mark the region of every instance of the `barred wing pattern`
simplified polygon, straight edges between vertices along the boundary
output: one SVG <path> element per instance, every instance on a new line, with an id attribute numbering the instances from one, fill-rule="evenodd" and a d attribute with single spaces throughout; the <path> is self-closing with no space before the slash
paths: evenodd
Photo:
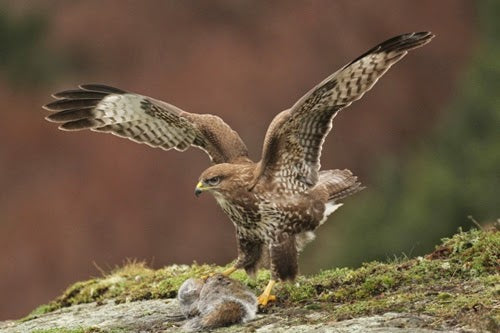
<path id="1" fill-rule="evenodd" d="M 214 164 L 234 161 L 241 157 L 246 158 L 248 154 L 246 146 L 236 132 L 231 129 L 221 118 L 213 115 L 188 113 L 170 104 L 148 97 L 99 84 L 79 85 L 79 89 L 63 91 L 53 95 L 57 100 L 44 106 L 47 110 L 55 112 L 45 118 L 52 122 L 61 123 L 59 129 L 70 131 L 88 129 L 98 132 L 106 132 L 154 147 L 158 147 L 166 150 L 175 149 L 183 152 L 191 146 L 203 149 L 210 157 Z"/>
<path id="2" fill-rule="evenodd" d="M 354 101 L 360 99 L 390 67 L 406 55 L 409 50 L 422 46 L 430 41 L 435 36 L 428 32 L 421 32 L 401 35 L 390 39 L 376 46 L 328 77 L 302 97 L 291 109 L 283 111 L 275 117 L 267 132 L 260 164 L 255 183 L 262 179 L 273 182 L 279 187 L 293 191 L 304 191 L 317 183 L 322 145 L 332 126 L 332 121 L 340 109 L 348 106 Z"/>

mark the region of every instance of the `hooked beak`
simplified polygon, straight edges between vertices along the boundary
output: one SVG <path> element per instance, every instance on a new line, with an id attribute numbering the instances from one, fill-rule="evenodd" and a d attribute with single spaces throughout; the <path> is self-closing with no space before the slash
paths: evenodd
<path id="1" fill-rule="evenodd" d="M 198 182 L 198 184 L 196 186 L 195 191 L 194 193 L 197 198 L 205 189 L 206 191 L 206 188 L 204 187 L 202 182 Z"/>

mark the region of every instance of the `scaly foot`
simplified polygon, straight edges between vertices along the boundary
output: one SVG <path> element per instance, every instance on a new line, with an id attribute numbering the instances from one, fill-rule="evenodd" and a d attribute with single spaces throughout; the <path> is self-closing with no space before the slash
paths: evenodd
<path id="1" fill-rule="evenodd" d="M 237 270 L 237 268 L 235 267 L 231 267 L 220 273 L 221 274 L 227 276 L 231 275 L 233 272 Z M 210 277 L 216 274 L 217 273 L 213 272 L 206 275 L 204 275 L 200 277 L 202 280 L 206 280 Z"/>
<path id="2" fill-rule="evenodd" d="M 237 270 L 237 268 L 233 266 L 234 267 L 231 267 L 222 272 L 221 274 L 227 276 L 231 275 L 231 274 Z"/>
<path id="3" fill-rule="evenodd" d="M 268 303 L 270 301 L 276 301 L 276 297 L 275 295 L 271 295 L 271 292 L 273 287 L 276 282 L 275 280 L 271 279 L 263 292 L 258 298 L 258 305 L 265 307 Z"/>
<path id="4" fill-rule="evenodd" d="M 258 302 L 258 305 L 263 307 L 267 306 L 268 302 L 272 301 L 276 301 L 276 296 L 274 295 L 266 295 L 263 293 L 257 298 Z"/>

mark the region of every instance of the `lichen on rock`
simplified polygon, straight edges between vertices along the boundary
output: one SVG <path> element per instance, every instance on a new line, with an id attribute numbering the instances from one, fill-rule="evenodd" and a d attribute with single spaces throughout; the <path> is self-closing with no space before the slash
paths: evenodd
<path id="1" fill-rule="evenodd" d="M 396 260 L 391 262 L 369 262 L 356 269 L 340 268 L 326 270 L 311 276 L 300 276 L 295 283 L 280 283 L 275 290 L 279 301 L 264 310 L 255 320 L 243 326 L 236 326 L 238 330 L 276 331 L 278 325 L 290 331 L 303 327 L 337 328 L 341 332 L 362 332 L 353 328 L 369 322 L 376 327 L 386 327 L 388 332 L 416 332 L 416 328 L 432 330 L 439 329 L 470 331 L 483 330 L 499 330 L 500 282 L 500 236 L 496 227 L 486 230 L 460 231 L 452 237 L 444 240 L 433 252 L 423 257 Z M 0 323 L 0 331 L 11 332 L 23 332 L 37 329 L 41 332 L 122 332 L 135 331 L 139 328 L 144 331 L 176 331 L 183 324 L 170 319 L 180 312 L 174 299 L 181 284 L 190 277 L 198 277 L 222 269 L 211 265 L 174 265 L 155 270 L 149 268 L 142 263 L 130 262 L 102 277 L 76 283 L 68 288 L 62 295 L 48 304 L 40 306 L 24 319 L 16 322 Z M 241 281 L 257 293 L 264 287 L 269 277 L 268 271 L 261 271 L 254 280 L 241 271 L 237 271 L 232 277 Z M 414 318 L 409 322 L 398 326 L 396 318 Z M 398 330 L 407 326 L 414 327 L 409 330 Z"/>

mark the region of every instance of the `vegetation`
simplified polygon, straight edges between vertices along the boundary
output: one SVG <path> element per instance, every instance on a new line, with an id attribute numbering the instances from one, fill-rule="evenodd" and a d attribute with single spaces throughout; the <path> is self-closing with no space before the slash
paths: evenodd
<path id="1" fill-rule="evenodd" d="M 300 277 L 295 284 L 283 283 L 275 287 L 279 302 L 263 311 L 271 312 L 298 307 L 313 310 L 321 309 L 330 312 L 332 319 L 339 320 L 391 311 L 429 314 L 452 325 L 470 325 L 482 328 L 499 326 L 500 284 L 499 266 L 500 260 L 500 234 L 496 228 L 485 231 L 475 229 L 468 232 L 461 232 L 446 240 L 427 256 L 410 259 L 401 259 L 386 263 L 370 262 L 357 269 L 340 268 L 323 271 L 317 275 Z M 102 277 L 76 283 L 68 288 L 62 295 L 49 304 L 39 307 L 23 320 L 30 320 L 44 313 L 82 303 L 96 302 L 100 304 L 111 301 L 118 303 L 160 298 L 173 298 L 181 284 L 189 277 L 201 276 L 220 269 L 209 265 L 173 265 L 157 270 L 149 269 L 144 263 L 128 262 L 127 264 Z M 254 280 L 241 271 L 237 271 L 233 277 L 242 281 L 257 293 L 263 289 L 269 278 L 268 271 L 261 271 Z"/>
<path id="2" fill-rule="evenodd" d="M 70 329 L 57 328 L 53 329 L 41 330 L 36 330 L 32 333 L 96 333 L 101 332 L 101 330 L 94 328 L 84 328 Z"/>
<path id="3" fill-rule="evenodd" d="M 22 85 L 28 87 L 36 87 L 38 83 L 43 83 L 54 79 L 68 69 L 69 65 L 68 59 L 55 52 L 46 42 L 48 29 L 49 26 L 47 17 L 41 10 L 33 10 L 30 14 L 17 17 L 9 10 L 7 4 L 0 4 L 0 43 L 2 46 L 2 52 L 0 52 L 0 75 L 4 75 L 13 85 Z"/>
<path id="4" fill-rule="evenodd" d="M 96 327 L 90 327 L 86 328 L 78 328 L 74 329 L 56 328 L 52 329 L 36 330 L 31 333 L 127 333 L 123 330 L 119 329 L 107 330 L 103 330 Z"/>

